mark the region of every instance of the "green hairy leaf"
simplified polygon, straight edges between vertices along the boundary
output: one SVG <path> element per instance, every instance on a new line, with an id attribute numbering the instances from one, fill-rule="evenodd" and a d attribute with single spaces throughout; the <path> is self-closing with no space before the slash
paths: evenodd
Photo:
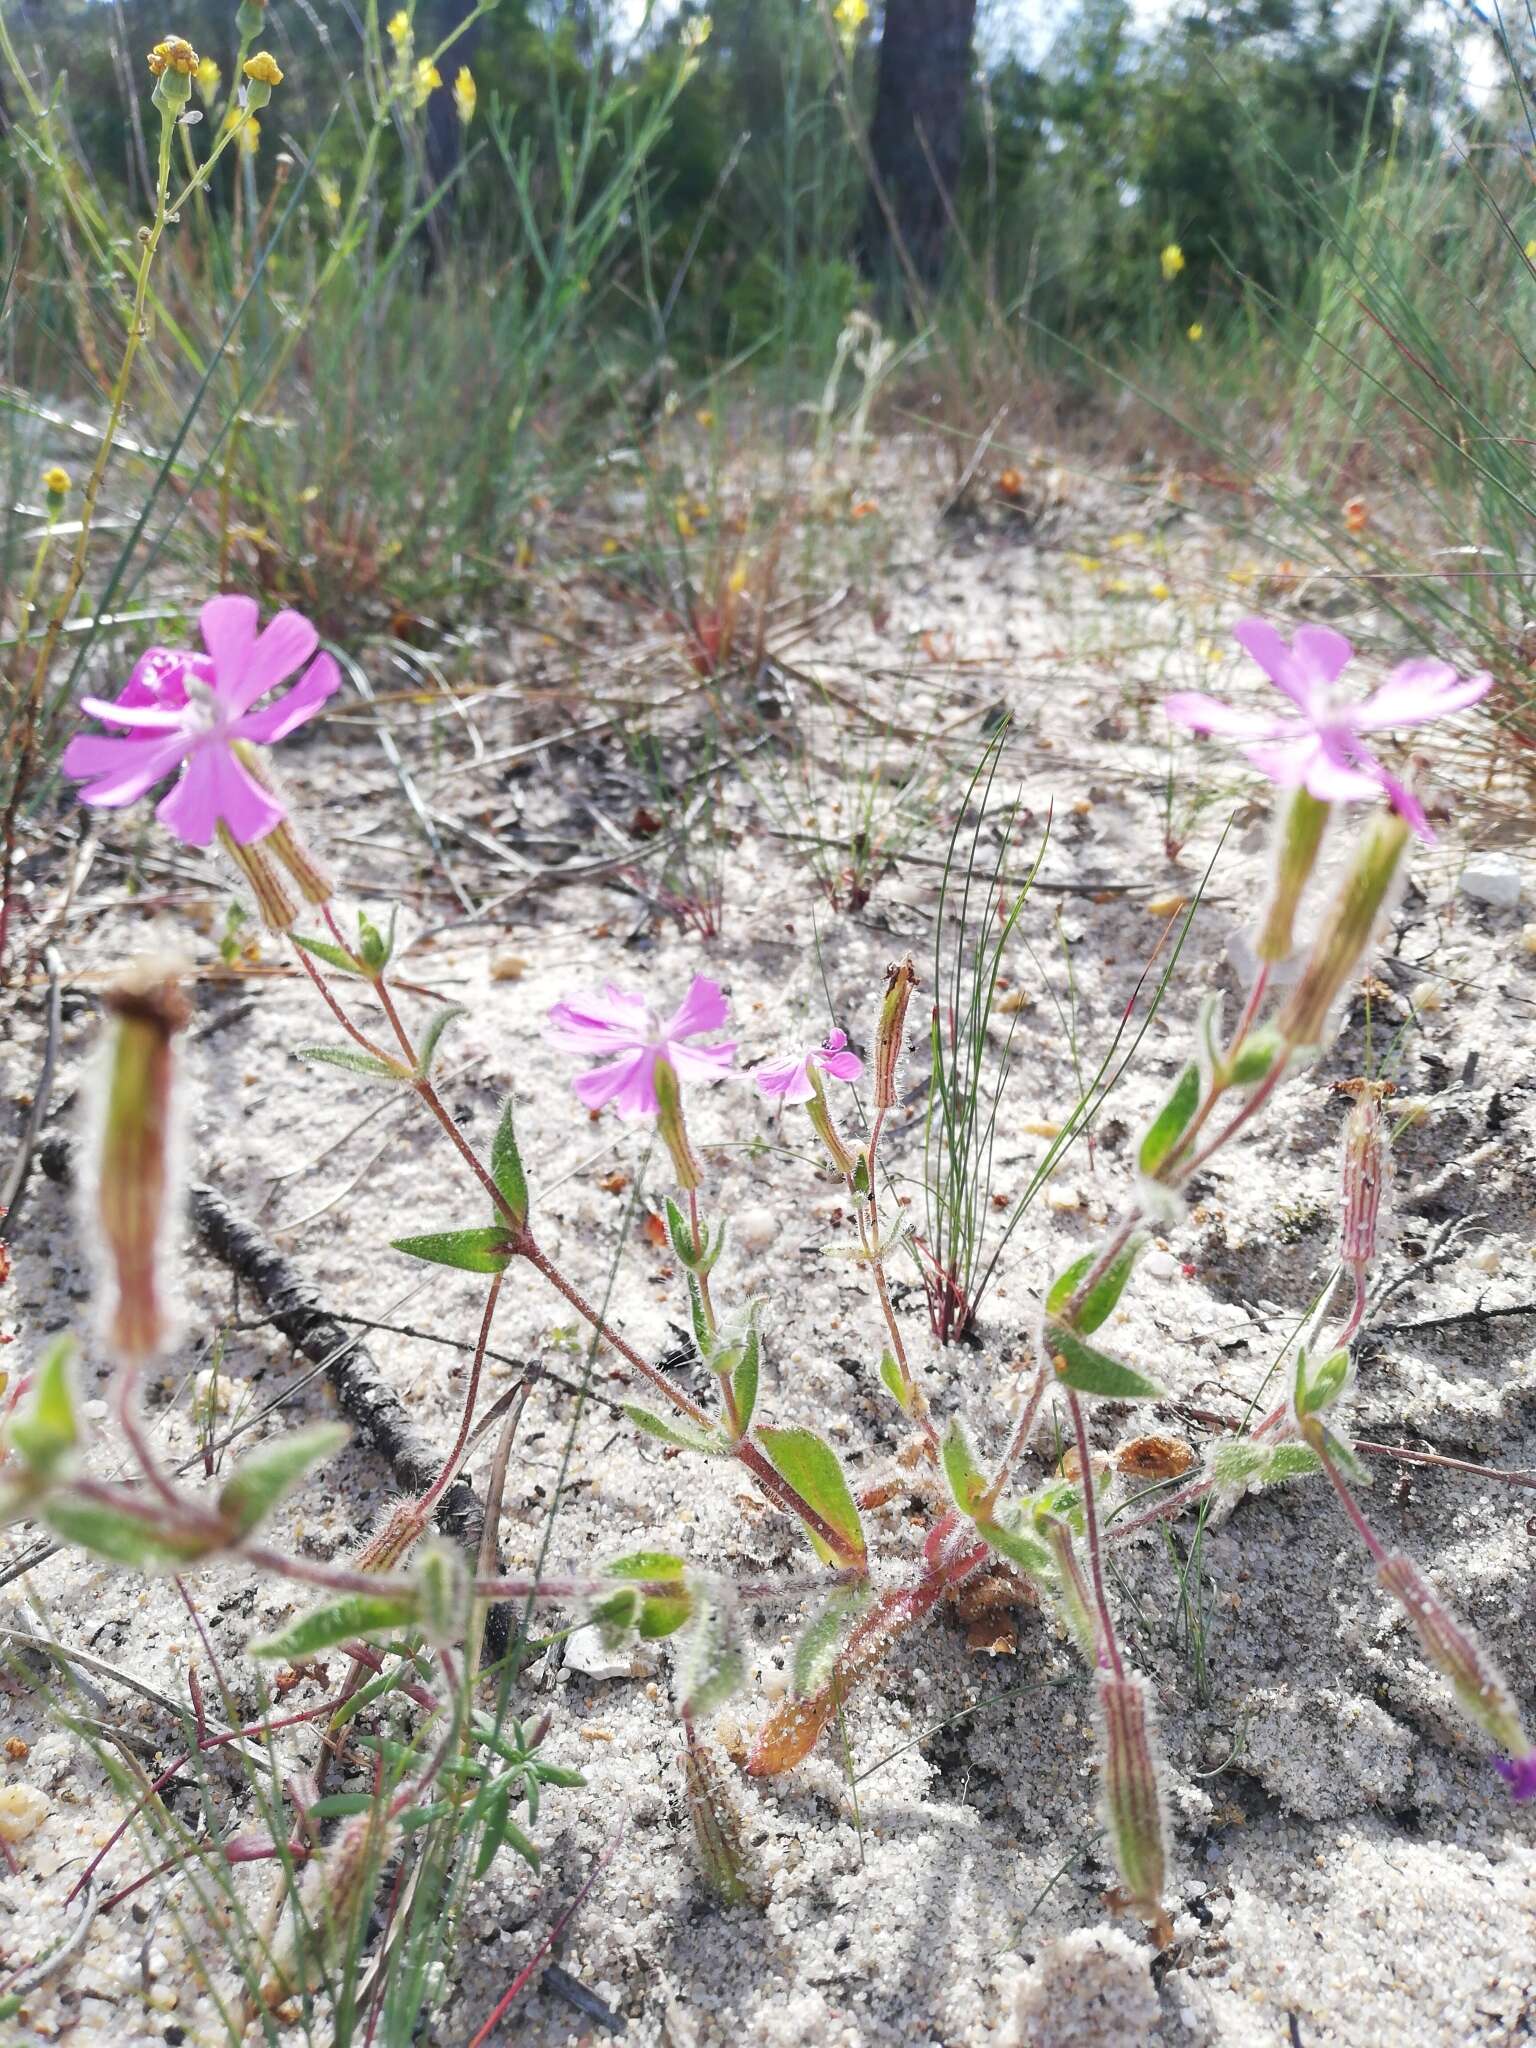
<path id="1" fill-rule="evenodd" d="M 40 1481 L 53 1477 L 80 1441 L 72 1367 L 74 1343 L 68 1335 L 56 1339 L 46 1349 L 29 1393 L 4 1430 L 4 1443 L 26 1463 L 32 1476 Z"/>
<path id="2" fill-rule="evenodd" d="M 388 965 L 394 953 L 398 906 L 392 904 L 387 934 L 382 934 L 364 912 L 358 911 L 359 934 L 358 957 L 371 975 L 379 975 Z"/>
<path id="3" fill-rule="evenodd" d="M 659 1414 L 636 1404 L 624 1404 L 623 1412 L 638 1427 L 650 1435 L 672 1445 L 717 1457 L 727 1455 L 728 1447 L 720 1437 L 693 1424 L 685 1418 Z"/>
<path id="4" fill-rule="evenodd" d="M 1137 1234 L 1128 1241 L 1086 1296 L 1074 1321 L 1079 1334 L 1090 1335 L 1103 1324 L 1118 1304 L 1146 1241 L 1144 1234 Z M 1090 1252 L 1072 1263 L 1052 1284 L 1047 1297 L 1047 1313 L 1054 1315 L 1064 1309 L 1097 1261 L 1098 1253 Z"/>
<path id="5" fill-rule="evenodd" d="M 758 1398 L 760 1370 L 760 1339 L 757 1324 L 756 1304 L 752 1306 L 739 1360 L 732 1373 L 732 1390 L 736 1408 L 738 1431 L 744 1435 L 750 1427 Z"/>
<path id="6" fill-rule="evenodd" d="M 451 1005 L 438 1010 L 430 1020 L 424 1030 L 418 1046 L 417 1073 L 424 1078 L 430 1075 L 443 1034 L 452 1023 L 468 1013 L 463 1006 Z"/>
<path id="7" fill-rule="evenodd" d="M 1201 1089 L 1199 1067 L 1193 1063 L 1185 1068 L 1169 1099 L 1143 1138 L 1138 1157 L 1139 1170 L 1145 1175 L 1153 1176 L 1173 1149 L 1191 1120 L 1199 1103 Z"/>
<path id="8" fill-rule="evenodd" d="M 307 1046 L 296 1048 L 295 1056 L 307 1062 L 334 1066 L 373 1079 L 395 1084 L 407 1082 L 413 1077 L 400 1062 L 380 1059 L 359 1050 L 343 1047 Z"/>
<path id="9" fill-rule="evenodd" d="M 818 1692 L 830 1677 L 846 1627 L 869 1603 L 871 1597 L 867 1586 L 840 1587 L 834 1592 L 802 1633 L 795 1647 L 792 1666 L 792 1690 L 796 1698 L 808 1698 Z"/>
<path id="10" fill-rule="evenodd" d="M 1293 1442 L 1276 1446 L 1268 1455 L 1263 1470 L 1263 1477 L 1266 1483 L 1276 1483 L 1295 1478 L 1312 1476 L 1321 1470 L 1321 1464 L 1315 1452 L 1305 1443 Z"/>
<path id="11" fill-rule="evenodd" d="M 1249 1035 L 1225 1070 L 1226 1078 L 1231 1085 L 1248 1086 L 1267 1078 L 1283 1049 L 1283 1042 L 1278 1033 L 1266 1029 Z"/>
<path id="12" fill-rule="evenodd" d="M 1298 1354 L 1296 1406 L 1299 1415 L 1320 1414 L 1333 1403 L 1344 1389 L 1349 1377 L 1349 1353 L 1343 1349 L 1336 1351 L 1315 1367 L 1310 1367 L 1305 1350 Z"/>
<path id="13" fill-rule="evenodd" d="M 392 1241 L 392 1248 L 414 1258 L 476 1273 L 494 1273 L 504 1271 L 510 1262 L 505 1223 L 493 1226 L 417 1236 Z"/>
<path id="14" fill-rule="evenodd" d="M 676 1683 L 680 1703 L 685 1711 L 699 1718 L 711 1712 L 740 1688 L 744 1678 L 744 1664 L 736 1639 L 734 1618 L 729 1601 L 718 1584 L 690 1581 L 696 1611 L 691 1625 L 680 1641 L 676 1666 Z"/>
<path id="15" fill-rule="evenodd" d="M 908 1397 L 898 1361 L 892 1352 L 888 1349 L 883 1352 L 879 1366 L 879 1373 L 882 1383 L 903 1413 L 908 1413 Z"/>
<path id="16" fill-rule="evenodd" d="M 993 1521 L 977 1522 L 977 1532 L 991 1549 L 1032 1577 L 1049 1577 L 1052 1569 L 1051 1555 L 1045 1544 L 1024 1533 L 1014 1526 Z"/>
<path id="17" fill-rule="evenodd" d="M 351 1435 L 345 1423 L 323 1422 L 304 1426 L 250 1452 L 238 1464 L 218 1495 L 218 1513 L 233 1536 L 242 1537 L 251 1533 L 293 1487 L 299 1484 L 313 1466 L 339 1452 Z"/>
<path id="18" fill-rule="evenodd" d="M 176 1570 L 217 1548 L 217 1537 L 157 1527 L 98 1502 L 63 1492 L 50 1496 L 40 1508 L 41 1517 L 57 1535 L 103 1559 L 146 1572 Z"/>
<path id="19" fill-rule="evenodd" d="M 653 1582 L 675 1582 L 675 1591 L 627 1594 L 633 1605 L 627 1625 L 635 1627 L 643 1640 L 658 1639 L 674 1632 L 689 1620 L 694 1606 L 692 1593 L 685 1580 L 686 1565 L 682 1558 L 671 1553 L 637 1551 L 603 1566 L 604 1575 Z"/>
<path id="20" fill-rule="evenodd" d="M 1110 1399 L 1129 1400 L 1160 1398 L 1164 1391 L 1158 1384 L 1120 1360 L 1087 1344 L 1060 1324 L 1047 1324 L 1046 1343 L 1052 1357 L 1061 1360 L 1056 1374 L 1061 1383 L 1075 1391 Z"/>
<path id="21" fill-rule="evenodd" d="M 515 1134 L 513 1104 L 510 1097 L 504 1102 L 492 1147 L 491 1162 L 492 1178 L 519 1224 L 525 1223 L 529 1207 L 529 1197 L 525 1174 Z"/>
<path id="22" fill-rule="evenodd" d="M 827 1523 L 845 1538 L 860 1560 L 865 1554 L 866 1545 L 859 1514 L 837 1455 L 823 1438 L 809 1429 L 775 1429 L 764 1427 L 758 1433 L 758 1440 L 775 1469 Z M 815 1531 L 807 1528 L 806 1534 L 824 1563 L 838 1562 L 832 1550 Z"/>
<path id="23" fill-rule="evenodd" d="M 311 1658 L 321 1651 L 355 1637 L 392 1634 L 416 1620 L 419 1602 L 415 1590 L 342 1595 L 313 1609 L 276 1634 L 249 1645 L 251 1655 L 293 1662 Z"/>
<path id="24" fill-rule="evenodd" d="M 357 978 L 359 974 L 359 969 L 354 959 L 343 948 L 332 943 L 304 936 L 294 932 L 289 934 L 294 944 L 342 974 Z"/>
<path id="25" fill-rule="evenodd" d="M 973 1514 L 977 1498 L 986 1490 L 986 1479 L 964 1425 L 957 1416 L 950 1423 L 942 1442 L 941 1455 L 946 1478 L 952 1495 L 961 1512 L 969 1516 Z"/>

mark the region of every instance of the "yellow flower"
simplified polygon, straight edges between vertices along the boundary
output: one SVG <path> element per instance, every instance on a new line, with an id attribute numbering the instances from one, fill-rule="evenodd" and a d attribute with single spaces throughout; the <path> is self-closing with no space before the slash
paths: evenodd
<path id="1" fill-rule="evenodd" d="M 713 427 L 715 420 L 714 412 L 706 408 L 696 411 L 695 418 L 698 425 L 707 430 Z"/>
<path id="2" fill-rule="evenodd" d="M 1529 262 L 1536 263 L 1536 239 L 1528 240 L 1524 247 L 1524 255 Z"/>
<path id="3" fill-rule="evenodd" d="M 1170 243 L 1163 248 L 1160 255 L 1160 261 L 1163 277 L 1166 282 L 1172 282 L 1186 267 L 1185 257 L 1179 243 Z"/>
<path id="4" fill-rule="evenodd" d="M 203 57 L 199 63 L 195 78 L 196 85 L 205 105 L 211 103 L 218 93 L 222 77 L 221 70 L 216 61 L 209 57 Z"/>
<path id="5" fill-rule="evenodd" d="M 198 73 L 201 61 L 192 45 L 183 38 L 172 35 L 158 43 L 148 55 L 148 66 L 153 76 L 159 79 L 168 71 L 185 78 L 190 78 Z"/>
<path id="6" fill-rule="evenodd" d="M 469 66 L 461 66 L 455 78 L 453 93 L 456 110 L 461 123 L 466 127 L 473 121 L 477 103 L 477 86 Z"/>
<path id="7" fill-rule="evenodd" d="M 431 93 L 443 85 L 442 77 L 436 65 L 429 59 L 424 58 L 416 65 L 413 82 L 413 105 L 418 108 L 424 105 Z"/>
<path id="8" fill-rule="evenodd" d="M 1186 331 L 1188 340 L 1193 343 L 1198 343 L 1203 340 L 1204 334 L 1203 324 L 1197 321 L 1190 324 Z"/>
<path id="9" fill-rule="evenodd" d="M 248 80 L 272 87 L 282 83 L 284 74 L 269 52 L 258 51 L 244 63 L 243 72 Z"/>
<path id="10" fill-rule="evenodd" d="M 234 142 L 244 152 L 253 154 L 259 149 L 260 137 L 260 123 L 244 109 L 232 107 L 226 115 L 223 126 L 227 130 L 234 130 Z"/>
<path id="11" fill-rule="evenodd" d="M 43 472 L 42 483 L 50 496 L 61 497 L 67 493 L 71 487 L 71 479 L 69 473 L 59 465 L 53 465 Z"/>
<path id="12" fill-rule="evenodd" d="M 324 173 L 319 173 L 316 182 L 323 204 L 332 212 L 339 212 L 342 205 L 342 195 L 340 187 L 335 180 Z"/>
<path id="13" fill-rule="evenodd" d="M 386 33 L 398 49 L 402 48 L 411 36 L 411 21 L 405 10 L 401 9 L 395 13 L 386 25 Z"/>
<path id="14" fill-rule="evenodd" d="M 712 19 L 707 13 L 690 19 L 683 24 L 681 31 L 681 40 L 685 53 L 695 55 L 709 39 L 712 32 Z"/>
<path id="15" fill-rule="evenodd" d="M 1153 600 L 1159 602 L 1166 601 L 1171 595 L 1170 587 L 1166 583 L 1158 582 L 1150 586 L 1149 595 Z"/>
<path id="16" fill-rule="evenodd" d="M 869 17 L 869 7 L 866 0 L 837 0 L 833 10 L 833 19 L 845 51 L 851 51 L 860 29 Z"/>

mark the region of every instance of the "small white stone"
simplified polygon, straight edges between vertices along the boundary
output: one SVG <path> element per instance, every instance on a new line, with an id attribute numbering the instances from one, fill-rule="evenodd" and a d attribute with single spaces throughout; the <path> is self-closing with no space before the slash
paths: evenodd
<path id="1" fill-rule="evenodd" d="M 25 1784 L 11 1783 L 0 1787 L 0 1839 L 11 1845 L 26 1840 L 35 1832 L 50 1811 L 50 1804 L 46 1796 L 36 1788 Z"/>
<path id="2" fill-rule="evenodd" d="M 755 1206 L 736 1213 L 728 1233 L 740 1249 L 757 1252 L 767 1249 L 779 1235 L 780 1227 L 779 1219 L 770 1208 Z"/>
<path id="3" fill-rule="evenodd" d="M 82 1405 L 83 1414 L 89 1420 L 98 1422 L 105 1420 L 109 1412 L 108 1405 L 104 1399 L 93 1398 L 85 1401 Z"/>
<path id="4" fill-rule="evenodd" d="M 1142 1262 L 1142 1270 L 1151 1277 L 1162 1280 L 1170 1280 L 1179 1273 L 1180 1263 L 1172 1253 L 1166 1250 L 1153 1250 L 1147 1254 Z"/>
<path id="5" fill-rule="evenodd" d="M 1536 954 L 1536 923 L 1526 923 L 1522 929 L 1520 942 L 1523 950 L 1532 954 Z"/>
<path id="6" fill-rule="evenodd" d="M 1435 1012 L 1442 1009 L 1444 1000 L 1440 985 L 1430 980 L 1416 984 L 1410 995 L 1410 1002 L 1415 1012 L 1420 1013 Z"/>
<path id="7" fill-rule="evenodd" d="M 1502 1264 L 1502 1256 L 1498 1249 L 1493 1247 L 1485 1247 L 1473 1255 L 1471 1263 L 1478 1269 L 1489 1274 L 1498 1273 Z"/>
<path id="8" fill-rule="evenodd" d="M 1471 899 L 1501 908 L 1512 908 L 1520 902 L 1522 891 L 1522 880 L 1518 869 L 1509 859 L 1496 855 L 1481 855 L 1469 860 L 1461 875 L 1459 884 L 1461 893 Z"/>
<path id="9" fill-rule="evenodd" d="M 643 1669 L 637 1670 L 637 1658 L 624 1646 L 612 1653 L 604 1647 L 599 1630 L 594 1627 L 579 1628 L 566 1640 L 564 1670 L 595 1680 L 630 1679 L 644 1674 Z"/>

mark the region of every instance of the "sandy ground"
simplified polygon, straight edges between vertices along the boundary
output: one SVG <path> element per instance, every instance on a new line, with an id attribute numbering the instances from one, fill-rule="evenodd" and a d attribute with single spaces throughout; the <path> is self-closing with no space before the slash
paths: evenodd
<path id="1" fill-rule="evenodd" d="M 1106 1913 L 1085 1691 L 1071 1652 L 1035 1614 L 1022 1617 L 1015 1655 L 972 1655 L 952 1620 L 930 1626 L 802 1769 L 767 1785 L 730 1777 L 765 1909 L 717 1910 L 695 1874 L 663 1654 L 607 1661 L 581 1636 L 529 1678 L 524 1710 L 553 1709 L 549 1754 L 586 1771 L 587 1788 L 547 1796 L 540 1879 L 505 1855 L 467 1908 L 436 2041 L 466 2041 L 604 1853 L 609 1863 L 559 1944 L 559 1960 L 639 2044 L 808 2043 L 1511 2044 L 1536 2034 L 1536 1813 L 1514 1809 L 1371 1581 L 1320 1482 L 1248 1499 L 1206 1541 L 1199 1656 L 1160 1539 L 1123 1546 L 1117 1604 L 1161 1710 L 1175 1838 L 1171 1955 Z M 679 1281 L 630 1208 L 645 1149 L 635 1129 L 586 1120 L 538 1026 L 557 996 L 610 978 L 671 1001 L 699 969 L 727 986 L 745 1065 L 838 1023 L 864 1048 L 885 964 L 910 946 L 930 986 L 939 860 L 964 782 L 950 782 L 859 911 L 830 907 L 790 833 L 847 829 L 862 768 L 970 763 L 1000 709 L 1013 719 L 992 801 L 1021 796 L 1017 871 L 1053 829 L 1006 974 L 1030 995 L 1012 1042 L 994 1185 L 1020 1193 L 1077 1087 L 1104 1055 L 1178 898 L 1216 861 L 1178 973 L 1129 1070 L 1004 1252 L 977 1343 L 932 1356 L 915 1287 L 901 1306 L 935 1401 L 997 1446 L 1035 1295 L 1126 1189 L 1132 1137 L 1181 1062 L 1202 993 L 1236 987 L 1226 950 L 1254 909 L 1268 843 L 1265 796 L 1229 758 L 1168 737 L 1158 695 L 1236 675 L 1219 631 L 1266 595 L 1193 519 L 1166 527 L 1064 480 L 1066 545 L 989 521 L 935 526 L 936 484 L 914 458 L 879 593 L 819 609 L 765 708 L 804 727 L 818 765 L 814 790 L 777 783 L 769 743 L 722 790 L 724 933 L 704 943 L 605 881 L 526 891 L 488 916 L 463 921 L 365 721 L 345 713 L 283 756 L 293 800 L 334 858 L 344 897 L 405 897 L 406 974 L 470 1009 L 449 1040 L 450 1104 L 487 1144 L 501 1092 L 514 1092 L 542 1238 L 591 1293 L 608 1282 L 625 1332 L 654 1357 L 684 1314 Z M 1153 1425 L 1195 1445 L 1244 1410 L 1333 1259 L 1339 1081 L 1374 1057 L 1428 1113 L 1401 1138 L 1380 1309 L 1349 1417 L 1358 1435 L 1503 1467 L 1536 1467 L 1536 1315 L 1472 1316 L 1534 1300 L 1536 958 L 1522 931 L 1536 893 L 1517 793 L 1494 786 L 1417 853 L 1375 997 L 1251 1139 L 1220 1158 L 1130 1294 L 1116 1341 L 1170 1389 Z M 479 1217 L 429 1124 L 290 1057 L 327 1033 L 274 948 L 239 979 L 216 973 L 228 878 L 110 822 L 57 941 L 66 984 L 59 1098 L 74 1089 L 97 1028 L 92 988 L 106 965 L 169 940 L 197 965 L 190 1159 L 289 1252 L 332 1309 L 473 1336 L 478 1283 L 423 1274 L 383 1248 L 390 1236 Z M 506 756 L 643 680 L 676 747 L 708 721 L 686 667 L 618 645 L 611 667 L 525 633 L 479 649 L 473 727 L 437 702 L 395 703 L 388 713 L 420 793 L 538 863 L 601 855 L 640 799 L 611 731 Z M 873 1373 L 881 1343 L 856 1271 L 820 1258 L 838 1204 L 805 1139 L 737 1078 L 698 1102 L 708 1209 L 741 1226 L 716 1278 L 722 1302 L 764 1299 L 772 1414 L 825 1427 L 863 1477 L 884 1472 L 900 1440 Z M 666 1454 L 594 1406 L 580 1420 L 549 1553 L 569 1565 L 657 1540 L 734 1574 L 803 1569 L 793 1530 L 712 1469 Z M 1376 1461 L 1371 1512 L 1431 1570 L 1536 1703 L 1529 1494 L 1474 1476 Z M 201 1938 L 174 1885 L 97 1920 L 67 1970 L 29 2000 L 18 2040 L 211 2043 L 226 2037 L 189 1958 Z M 58 1932 L 62 1900 L 122 1805 L 24 1662 L 4 1695 L 5 1784 L 36 1791 L 42 1818 L 0 1870 L 0 1968 L 20 1966 Z M 173 1585 L 57 1557 L 0 1592 L 0 1624 L 54 1635 L 179 1701 L 208 1656 Z M 215 1358 L 245 1399 L 268 1400 L 299 1372 L 285 1344 L 245 1312 L 225 1271 L 187 1242 L 185 1333 L 149 1401 L 167 1455 L 196 1447 L 191 1383 Z M 89 1329 L 88 1282 L 68 1196 L 38 1179 L 18 1223 L 5 1315 L 23 1361 L 49 1330 Z M 570 1425 L 571 1403 L 546 1388 L 528 1406 L 500 1532 L 509 1569 L 535 1558 Z M 346 1557 L 373 1524 L 389 1476 L 355 1445 L 302 1495 L 286 1536 L 316 1557 Z M 245 1640 L 293 1610 L 290 1588 L 215 1569 L 194 1580 L 209 1638 L 238 1700 L 255 1700 Z M 373 1352 L 423 1428 L 448 1442 L 464 1372 L 459 1354 L 381 1333 Z M 530 1277 L 506 1290 L 497 1347 L 580 1376 L 568 1311 Z M 729 1750 L 784 1688 L 794 1609 L 753 1622 L 754 1690 L 722 1713 L 713 1738 Z M 603 2026 L 543 1984 L 531 1988 L 497 2038 L 546 2045 L 602 2038 Z M 920 1210 L 925 1052 L 908 1063 L 889 1162 Z M 171 1718 L 96 1668 L 93 1713 L 169 1753 Z M 1471 850 L 1523 863 L 1527 908 L 1490 909 L 1459 886 Z M 5 1095 L 17 1122 L 42 1057 L 35 1002 L 5 1047 Z M 479 901 L 516 888 L 516 873 L 460 836 L 449 858 Z M 881 1578 L 895 1576 L 905 1530 L 899 1506 L 870 1518 Z M 1099 1410 L 1106 1446 L 1149 1427 L 1146 1414 Z M 1475 788 L 1482 762 L 1462 736 L 1446 780 Z M 113 1853 L 108 1881 L 126 1883 L 143 1861 L 131 1841 Z M 285 1414 L 326 1412 L 313 1386 Z"/>

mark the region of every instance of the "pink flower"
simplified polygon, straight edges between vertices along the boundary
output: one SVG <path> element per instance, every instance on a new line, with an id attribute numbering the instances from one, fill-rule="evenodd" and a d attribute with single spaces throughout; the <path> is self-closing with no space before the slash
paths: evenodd
<path id="1" fill-rule="evenodd" d="M 654 1078 L 658 1060 L 665 1058 L 681 1078 L 703 1082 L 721 1079 L 737 1047 L 734 1041 L 695 1047 L 687 1041 L 726 1024 L 729 1003 L 716 983 L 696 975 L 684 1000 L 669 1018 L 660 1021 L 642 994 L 625 992 L 608 982 L 597 994 L 572 996 L 550 1009 L 549 1041 L 566 1052 L 597 1055 L 609 1062 L 576 1076 L 572 1084 L 579 1101 L 593 1110 L 611 1101 L 625 1118 L 657 1114 L 659 1107 Z"/>
<path id="2" fill-rule="evenodd" d="M 1495 1769 L 1510 1787 L 1513 1798 L 1519 1801 L 1536 1798 L 1536 1750 L 1518 1758 L 1495 1757 L 1493 1761 Z"/>
<path id="3" fill-rule="evenodd" d="M 842 1030 L 833 1030 L 821 1045 L 765 1063 L 758 1068 L 754 1077 L 759 1090 L 766 1096 L 782 1096 L 788 1103 L 802 1103 L 811 1099 L 816 1091 L 808 1069 L 813 1065 L 834 1078 L 851 1082 L 857 1079 L 863 1071 L 861 1059 L 846 1050 L 847 1036 Z"/>
<path id="4" fill-rule="evenodd" d="M 63 772 L 82 783 L 81 801 L 106 808 L 129 805 L 179 767 L 180 778 L 156 808 L 159 821 L 190 846 L 207 846 L 222 823 L 237 843 L 248 844 L 270 833 L 286 816 L 282 803 L 253 777 L 234 750 L 236 741 L 273 744 L 313 717 L 341 683 L 337 663 L 327 654 L 310 661 L 319 640 L 315 627 L 295 611 L 280 612 L 258 636 L 258 605 L 246 596 L 218 596 L 204 604 L 199 619 L 208 654 L 152 649 L 140 660 L 116 703 L 87 696 L 81 708 L 120 733 L 77 735 L 62 755 Z M 252 706 L 308 663 L 296 687 L 258 711 Z"/>
<path id="5" fill-rule="evenodd" d="M 1349 801 L 1383 792 L 1423 840 L 1434 839 L 1419 801 L 1364 744 L 1361 735 L 1395 726 L 1415 726 L 1474 704 L 1491 689 L 1492 676 L 1482 672 L 1462 679 L 1448 663 L 1432 659 L 1414 659 L 1399 665 L 1370 697 L 1352 704 L 1339 699 L 1332 688 L 1354 653 L 1350 642 L 1329 627 L 1302 626 L 1289 646 L 1273 626 L 1260 619 L 1246 619 L 1234 629 L 1234 636 L 1296 708 L 1292 714 L 1241 711 L 1200 692 L 1179 692 L 1164 701 L 1169 717 L 1201 734 L 1218 734 L 1240 742 L 1248 759 L 1281 788 L 1303 787 L 1322 802 Z"/>

